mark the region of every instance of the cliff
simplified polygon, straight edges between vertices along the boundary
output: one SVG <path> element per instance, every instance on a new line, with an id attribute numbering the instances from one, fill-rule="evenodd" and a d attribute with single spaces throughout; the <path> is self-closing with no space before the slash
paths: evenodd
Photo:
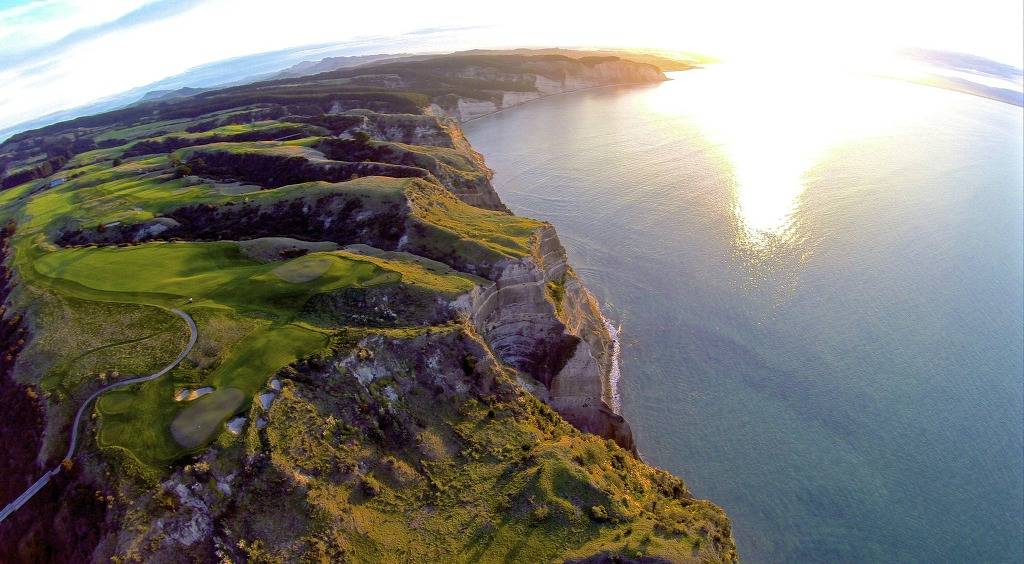
<path id="1" fill-rule="evenodd" d="M 610 409 L 613 341 L 597 303 L 570 266 L 553 225 L 510 214 L 490 184 L 492 173 L 458 127 L 460 100 L 511 103 L 591 85 L 661 80 L 654 68 L 611 58 L 579 60 L 556 56 L 471 56 L 374 65 L 163 99 L 26 133 L 0 146 L 0 159 L 19 172 L 46 156 L 58 170 L 11 177 L 0 197 L 0 220 L 18 220 L 7 261 L 19 288 L 7 298 L 3 395 L 38 398 L 0 415 L 0 435 L 24 428 L 33 434 L 9 466 L 25 484 L 66 447 L 71 413 L 96 389 L 130 375 L 151 373 L 177 356 L 189 334 L 168 308 L 186 309 L 198 326 L 198 341 L 181 366 L 157 380 L 104 393 L 90 409 L 72 469 L 4 526 L 4 561 L 29 561 L 49 554 L 96 560 L 157 561 L 535 561 L 657 558 L 669 561 L 735 561 L 730 522 L 714 504 L 693 497 L 681 480 L 638 460 L 628 423 Z M 96 524 L 88 535 L 70 535 L 43 523 Z"/>
<path id="2" fill-rule="evenodd" d="M 530 256 L 496 266 L 493 284 L 476 287 L 462 305 L 476 328 L 500 359 L 544 384 L 543 388 L 534 387 L 533 391 L 571 423 L 582 430 L 615 440 L 622 447 L 635 453 L 635 446 L 628 423 L 610 409 L 607 402 L 612 395 L 610 376 L 613 369 L 612 339 L 596 301 L 568 265 L 565 252 L 552 226 L 546 226 L 533 233 Z"/>
<path id="3" fill-rule="evenodd" d="M 585 59 L 573 59 L 557 57 L 548 60 L 533 62 L 517 72 L 494 71 L 473 66 L 460 70 L 455 77 L 513 85 L 517 85 L 515 90 L 485 90 L 486 96 L 468 96 L 458 95 L 446 98 L 434 108 L 463 122 L 547 96 L 591 88 L 613 85 L 642 84 L 666 80 L 665 76 L 657 67 L 647 64 L 640 64 L 612 57 Z"/>

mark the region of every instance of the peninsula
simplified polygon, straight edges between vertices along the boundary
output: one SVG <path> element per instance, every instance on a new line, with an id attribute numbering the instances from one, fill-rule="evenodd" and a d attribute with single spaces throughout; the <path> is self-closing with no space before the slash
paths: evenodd
<path id="1" fill-rule="evenodd" d="M 639 460 L 627 420 L 610 408 L 613 339 L 597 302 L 572 269 L 553 225 L 511 214 L 491 185 L 492 172 L 463 136 L 459 123 L 548 95 L 594 87 L 666 80 L 659 67 L 616 57 L 487 53 L 391 60 L 214 90 L 181 93 L 20 133 L 0 145 L 0 211 L 4 251 L 0 439 L 11 448 L 1 462 L 0 505 L 16 499 L 51 467 L 64 469 L 0 524 L 0 560 L 229 561 L 613 561 L 732 562 L 738 560 L 728 518 L 714 503 L 695 498 L 680 479 Z M 65 458 L 76 413 L 85 404 L 75 457 Z M 119 388 L 110 384 L 149 374 L 157 375 Z"/>

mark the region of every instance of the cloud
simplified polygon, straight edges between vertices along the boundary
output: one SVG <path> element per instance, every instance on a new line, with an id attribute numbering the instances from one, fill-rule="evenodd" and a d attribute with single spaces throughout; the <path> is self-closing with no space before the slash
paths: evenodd
<path id="1" fill-rule="evenodd" d="M 414 0 L 392 0 L 384 11 L 379 3 L 306 0 L 285 3 L 269 0 L 42 0 L 6 8 L 0 0 L 0 98 L 0 128 L 108 98 L 217 61 L 311 45 L 348 45 L 352 54 L 530 46 L 644 47 L 700 51 L 726 56 L 758 54 L 775 57 L 788 52 L 832 53 L 845 50 L 857 54 L 862 46 L 878 48 L 917 46 L 971 52 L 1020 66 L 1021 8 L 999 0 L 985 0 L 937 5 L 928 0 L 864 0 L 851 4 L 822 3 L 811 0 L 779 0 L 778 5 L 745 0 L 692 3 L 673 3 L 638 0 L 618 10 L 596 10 L 575 1 L 523 0 L 507 10 L 481 9 L 480 0 L 447 0 L 441 9 L 425 9 Z M 311 46 L 308 60 L 325 56 Z M 267 72 L 266 68 L 248 68 L 254 72 Z"/>
<path id="2" fill-rule="evenodd" d="M 156 0 L 136 8 L 113 20 L 76 29 L 58 40 L 33 47 L 27 50 L 0 53 L 0 67 L 29 65 L 44 59 L 51 58 L 69 50 L 80 44 L 146 24 L 163 20 L 189 11 L 202 4 L 202 0 Z M 0 12 L 0 21 L 16 30 L 19 23 L 30 25 L 62 5 L 55 0 L 31 3 Z"/>

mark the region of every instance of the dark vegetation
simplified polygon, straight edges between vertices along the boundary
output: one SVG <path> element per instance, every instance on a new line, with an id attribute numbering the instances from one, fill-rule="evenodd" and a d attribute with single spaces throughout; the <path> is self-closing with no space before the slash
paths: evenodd
<path id="1" fill-rule="evenodd" d="M 0 413 L 0 442 L 5 445 L 5 456 L 0 458 L 0 508 L 16 497 L 37 478 L 35 459 L 41 445 L 41 436 L 44 423 L 44 411 L 37 392 L 31 387 L 19 384 L 13 380 L 13 370 L 18 357 L 29 336 L 21 315 L 8 313 L 5 306 L 0 306 L 2 313 L 0 320 L 0 405 L 4 406 Z M 11 272 L 6 263 L 9 251 L 8 242 L 14 230 L 13 224 L 9 224 L 0 231 L 0 303 L 6 303 L 12 289 Z"/>
<path id="2" fill-rule="evenodd" d="M 134 143 L 123 152 L 123 157 L 128 158 L 147 154 L 166 153 L 182 148 L 224 142 L 239 142 L 273 140 L 303 135 L 306 131 L 300 127 L 293 127 L 284 126 L 271 129 L 248 131 L 230 135 L 211 135 L 198 138 L 171 135 L 163 138 L 145 140 Z"/>
<path id="3" fill-rule="evenodd" d="M 239 180 L 269 188 L 314 181 L 338 182 L 366 176 L 387 176 L 399 178 L 429 178 L 429 172 L 417 167 L 379 162 L 314 161 L 305 157 L 263 154 L 254 152 L 238 153 L 227 151 L 199 151 L 187 162 L 192 174 L 227 181 Z"/>
<path id="4" fill-rule="evenodd" d="M 307 303 L 302 312 L 302 317 L 323 326 L 336 327 L 360 326 L 382 328 L 415 325 L 440 325 L 454 320 L 454 312 L 445 302 L 439 301 L 434 293 L 424 289 L 394 284 L 363 288 L 345 288 L 330 293 L 316 295 Z"/>
<path id="5" fill-rule="evenodd" d="M 52 479 L 49 485 L 0 526 L 0 562 L 71 562 L 88 560 L 103 531 L 105 500 L 97 497 L 95 489 L 77 468 L 73 466 Z M 0 442 L 3 446 L 3 454 L 0 458 L 0 508 L 8 504 L 45 472 L 36 462 L 46 424 L 44 407 L 36 387 L 16 382 L 13 377 L 13 369 L 20 353 L 29 338 L 27 327 L 21 315 L 6 311 L 6 306 L 0 306 L 0 425 Z M 0 230 L 0 303 L 6 304 L 12 288 L 11 272 L 7 265 L 9 241 L 15 230 L 14 223 L 9 223 Z M 45 467 L 50 468 L 56 461 L 48 460 Z"/>
<path id="6" fill-rule="evenodd" d="M 396 203 L 357 219 L 364 207 L 360 198 L 340 194 L 320 197 L 313 201 L 302 198 L 277 201 L 265 206 L 249 203 L 219 206 L 207 204 L 188 205 L 170 212 L 166 215 L 180 224 L 156 236 L 163 240 L 178 239 L 199 241 L 242 240 L 278 236 L 317 241 L 331 241 L 343 244 L 363 242 L 385 249 L 393 249 L 404 231 L 405 216 Z M 122 243 L 139 240 L 143 224 L 121 225 L 92 232 L 75 229 L 62 232 L 56 242 L 64 247 L 95 243 Z"/>
<path id="7" fill-rule="evenodd" d="M 62 154 L 53 156 L 39 164 L 13 171 L 4 177 L 0 186 L 5 189 L 13 187 L 32 180 L 46 177 L 63 167 L 66 162 L 68 157 Z"/>

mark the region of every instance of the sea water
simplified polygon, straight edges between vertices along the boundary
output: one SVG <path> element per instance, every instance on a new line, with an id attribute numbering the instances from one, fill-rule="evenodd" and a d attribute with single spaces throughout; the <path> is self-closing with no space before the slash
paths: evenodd
<path id="1" fill-rule="evenodd" d="M 723 66 L 671 74 L 673 80 L 658 85 L 596 89 L 543 99 L 465 124 L 467 135 L 495 171 L 495 187 L 514 212 L 554 223 L 573 263 L 621 332 L 621 412 L 630 420 L 644 460 L 684 477 L 695 494 L 721 505 L 730 515 L 742 558 L 753 562 L 954 561 L 995 562 L 1024 560 L 1024 495 L 1022 365 L 1024 330 L 1024 193 L 1022 109 L 989 100 L 918 85 L 811 70 L 755 69 Z"/>

